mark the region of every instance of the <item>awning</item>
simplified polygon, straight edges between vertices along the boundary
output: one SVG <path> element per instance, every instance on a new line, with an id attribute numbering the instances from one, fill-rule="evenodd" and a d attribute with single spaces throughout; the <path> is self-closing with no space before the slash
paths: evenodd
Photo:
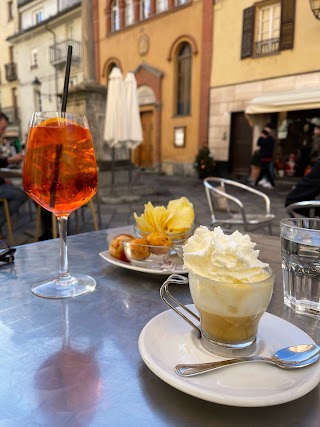
<path id="1" fill-rule="evenodd" d="M 313 109 L 320 109 L 320 88 L 303 89 L 285 92 L 270 93 L 251 99 L 244 113 L 249 114 L 256 114 L 277 112 L 284 111 L 289 111 Z"/>

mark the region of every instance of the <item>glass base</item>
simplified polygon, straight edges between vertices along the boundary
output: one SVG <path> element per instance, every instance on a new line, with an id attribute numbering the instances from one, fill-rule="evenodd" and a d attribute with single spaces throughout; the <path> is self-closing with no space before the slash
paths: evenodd
<path id="1" fill-rule="evenodd" d="M 33 284 L 31 290 L 33 294 L 40 297 L 54 299 L 71 298 L 75 297 L 92 292 L 93 292 L 96 286 L 96 280 L 90 276 L 84 275 L 77 275 L 75 276 L 71 276 L 69 280 L 65 282 L 61 282 L 58 277 L 58 279 L 48 280 L 38 283 Z"/>
<path id="2" fill-rule="evenodd" d="M 236 344 L 229 344 L 221 343 L 214 341 L 207 336 L 202 332 L 201 333 L 200 341 L 203 347 L 210 352 L 217 355 L 230 358 L 234 357 L 247 356 L 251 355 L 256 349 L 256 336 L 252 339 L 242 343 Z"/>

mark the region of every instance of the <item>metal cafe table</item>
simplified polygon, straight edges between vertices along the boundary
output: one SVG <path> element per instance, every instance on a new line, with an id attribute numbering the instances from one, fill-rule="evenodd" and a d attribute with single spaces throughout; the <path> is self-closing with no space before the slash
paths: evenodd
<path id="1" fill-rule="evenodd" d="M 129 230 L 117 228 L 68 237 L 69 264 L 71 273 L 86 273 L 96 278 L 97 286 L 93 293 L 66 300 L 49 300 L 34 296 L 30 290 L 33 282 L 38 281 L 57 271 L 59 266 L 59 239 L 25 245 L 17 247 L 15 265 L 0 267 L 0 379 L 0 426 L 20 426 L 212 426 L 304 426 L 315 427 L 320 425 L 319 385 L 302 397 L 281 405 L 248 408 L 223 405 L 200 399 L 176 389 L 160 379 L 145 365 L 139 353 L 138 344 L 139 335 L 146 324 L 157 315 L 167 310 L 159 295 L 159 288 L 164 280 L 163 276 L 132 271 L 110 264 L 100 257 L 99 252 L 108 250 L 108 241 L 117 234 Z M 276 273 L 276 280 L 274 294 L 268 311 L 291 322 L 310 335 L 312 339 L 320 343 L 320 324 L 319 320 L 296 315 L 283 304 L 279 238 L 255 235 L 253 239 L 261 251 L 261 259 L 269 263 Z M 176 285 L 175 296 L 185 303 L 192 303 L 187 286 Z"/>

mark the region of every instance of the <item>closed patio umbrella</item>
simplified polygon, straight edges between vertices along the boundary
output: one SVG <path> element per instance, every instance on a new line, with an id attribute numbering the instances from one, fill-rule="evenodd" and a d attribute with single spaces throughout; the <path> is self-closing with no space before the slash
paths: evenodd
<path id="1" fill-rule="evenodd" d="M 143 140 L 143 136 L 140 116 L 139 107 L 138 95 L 137 90 L 137 84 L 135 76 L 133 72 L 128 72 L 125 79 L 126 104 L 127 114 L 127 128 L 128 132 L 127 137 L 127 146 L 131 149 L 135 149 Z"/>
<path id="2" fill-rule="evenodd" d="M 126 107 L 126 101 L 125 86 L 122 74 L 120 68 L 114 67 L 110 74 L 108 85 L 106 109 L 106 116 L 104 132 L 104 139 L 110 147 L 113 147 L 120 143 L 127 141 L 127 130 Z"/>
<path id="3" fill-rule="evenodd" d="M 115 152 L 114 148 L 119 144 L 126 142 L 128 138 L 127 129 L 127 115 L 126 102 L 125 85 L 121 70 L 117 67 L 112 69 L 109 77 L 108 86 L 106 107 L 106 111 L 104 133 L 104 139 L 111 148 L 112 160 L 112 193 L 114 197 L 115 181 L 114 170 Z"/>
<path id="4" fill-rule="evenodd" d="M 138 95 L 137 88 L 137 84 L 135 76 L 133 72 L 128 72 L 125 79 L 126 104 L 127 114 L 127 146 L 130 150 L 130 161 L 131 159 L 131 154 L 132 150 L 142 143 L 143 139 L 143 135 L 141 121 L 140 117 Z M 129 188 L 131 191 L 132 177 L 132 167 L 130 162 L 129 177 Z"/>

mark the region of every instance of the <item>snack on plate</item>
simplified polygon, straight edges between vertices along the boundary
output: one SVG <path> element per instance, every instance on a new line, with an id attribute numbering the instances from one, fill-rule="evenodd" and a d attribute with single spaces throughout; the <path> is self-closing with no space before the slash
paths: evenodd
<path id="1" fill-rule="evenodd" d="M 149 248 L 150 252 L 154 253 L 155 254 L 163 254 L 167 253 L 167 248 L 172 246 L 172 241 L 171 239 L 166 233 L 162 232 L 152 232 L 154 233 L 150 233 L 147 237 L 147 241 L 150 246 Z"/>
<path id="2" fill-rule="evenodd" d="M 109 248 L 110 255 L 119 260 L 127 262 L 128 260 L 125 254 L 124 250 L 123 241 L 130 241 L 136 238 L 129 234 L 120 234 L 112 239 L 110 243 Z"/>
<path id="3" fill-rule="evenodd" d="M 150 256 L 150 253 L 147 240 L 142 238 L 135 238 L 137 239 L 130 240 L 126 246 L 125 247 L 125 251 L 127 252 L 128 256 L 134 260 L 142 261 L 146 259 Z"/>
<path id="4" fill-rule="evenodd" d="M 186 197 L 181 197 L 180 199 L 172 200 L 168 203 L 167 207 L 161 206 L 153 206 L 151 202 L 148 202 L 144 207 L 144 212 L 140 217 L 134 212 L 134 217 L 138 228 L 143 232 L 149 234 L 154 232 L 177 233 L 183 233 L 188 231 L 192 227 L 195 217 L 193 205 Z"/>

